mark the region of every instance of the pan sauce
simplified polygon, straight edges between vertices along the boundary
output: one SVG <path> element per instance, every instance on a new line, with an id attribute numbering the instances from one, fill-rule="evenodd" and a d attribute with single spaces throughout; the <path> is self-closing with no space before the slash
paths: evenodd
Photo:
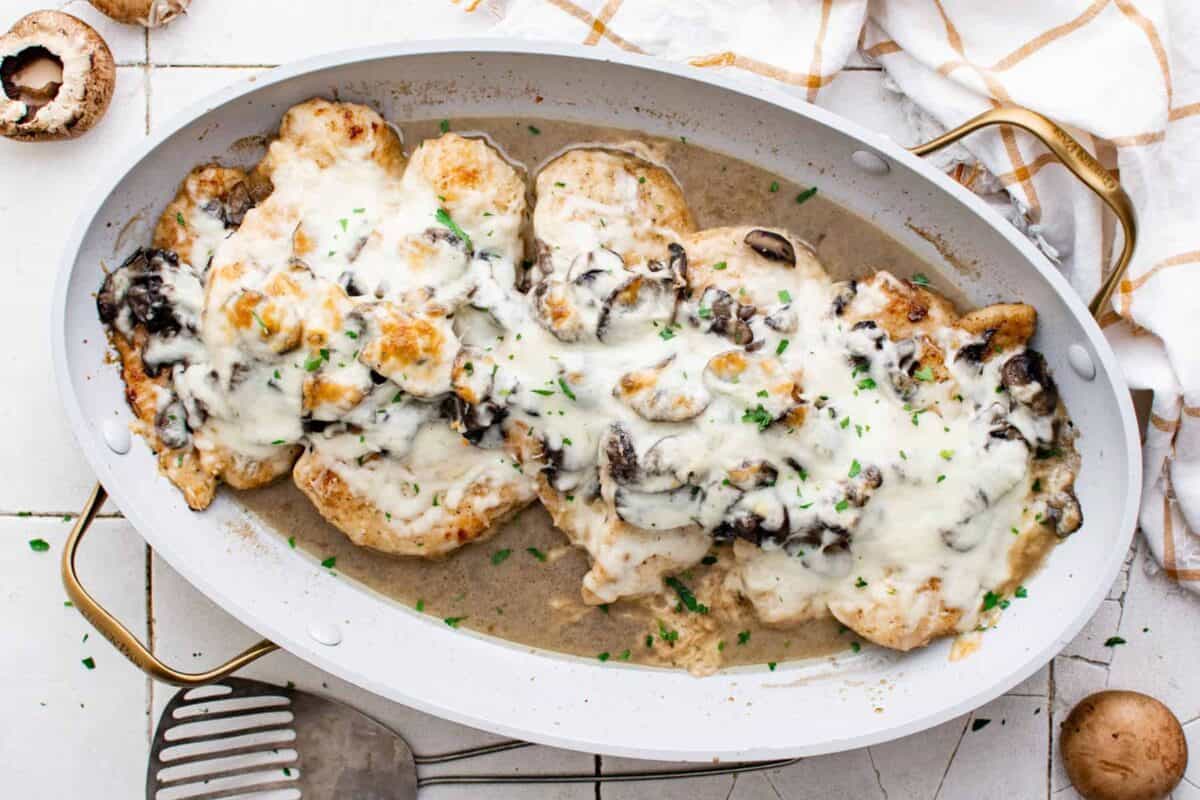
<path id="1" fill-rule="evenodd" d="M 441 562 L 394 559 L 355 547 L 320 517 L 289 483 L 244 494 L 243 503 L 267 524 L 296 538 L 297 544 L 322 559 L 336 554 L 337 570 L 407 604 L 463 625 L 537 647 L 616 659 L 629 652 L 629 660 L 663 664 L 673 658 L 652 631 L 671 631 L 676 623 L 671 607 L 650 607 L 638 601 L 621 601 L 599 609 L 581 603 L 578 586 L 589 565 L 583 552 L 568 547 L 540 508 L 527 509 L 488 542 L 467 547 Z M 795 200 L 804 189 L 748 164 L 682 142 L 650 141 L 653 154 L 668 165 L 680 181 L 700 229 L 745 223 L 788 229 L 812 243 L 823 266 L 836 279 L 883 269 L 905 277 L 921 272 L 934 278 L 938 291 L 948 296 L 949 282 L 938 281 L 930 267 L 878 229 L 816 194 L 801 204 Z M 848 647 L 855 638 L 830 619 L 814 620 L 785 631 L 763 627 L 750 612 L 723 619 L 717 637 L 723 644 L 724 664 L 773 661 L 827 654 Z M 582 142 L 623 143 L 630 137 L 627 132 L 549 121 L 532 121 L 538 132 L 532 134 L 529 119 L 453 120 L 454 130 L 484 132 L 511 158 L 533 171 L 566 145 Z M 718 563 L 696 566 L 684 576 L 692 586 L 716 584 L 729 561 L 728 547 L 718 547 Z M 1049 545 L 1046 538 L 1009 562 L 1015 574 L 1027 574 Z M 438 135 L 438 121 L 400 126 L 409 145 Z M 1025 497 L 1022 493 L 1008 511 L 1015 515 Z M 655 646 L 642 642 L 649 630 Z"/>

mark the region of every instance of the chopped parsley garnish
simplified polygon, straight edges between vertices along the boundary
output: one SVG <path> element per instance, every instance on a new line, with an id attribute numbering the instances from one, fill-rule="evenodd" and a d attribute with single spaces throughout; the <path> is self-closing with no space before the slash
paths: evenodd
<path id="1" fill-rule="evenodd" d="M 320 368 L 323 363 L 328 359 L 328 350 L 323 349 L 316 355 L 311 357 L 304 362 L 304 367 L 307 372 L 313 372 Z"/>
<path id="2" fill-rule="evenodd" d="M 767 665 L 770 671 L 775 671 L 777 664 L 777 662 L 767 662 Z"/>
<path id="3" fill-rule="evenodd" d="M 277 440 L 273 440 L 271 444 L 276 446 L 285 444 L 287 442 L 283 439 L 275 439 Z"/>
<path id="4" fill-rule="evenodd" d="M 665 341 L 668 341 L 674 338 L 676 334 L 673 328 L 669 325 L 668 325 L 658 332 L 659 337 Z"/>
<path id="5" fill-rule="evenodd" d="M 1040 492 L 1042 489 L 1041 479 L 1037 477 L 1034 481 L 1031 488 L 1033 492 Z"/>
<path id="6" fill-rule="evenodd" d="M 860 474 L 861 468 L 860 462 L 856 459 L 854 459 L 849 469 L 848 476 L 850 478 L 854 478 Z"/>
<path id="7" fill-rule="evenodd" d="M 334 568 L 336 564 L 336 556 L 330 556 L 325 559 L 321 562 L 321 566 L 325 568 L 330 569 Z"/>
<path id="8" fill-rule="evenodd" d="M 849 506 L 849 500 L 844 499 L 837 503 L 834 507 L 836 511 L 840 512 L 844 512 Z"/>
<path id="9" fill-rule="evenodd" d="M 783 303 L 789 303 L 793 300 L 790 294 L 787 290 L 779 290 L 778 294 L 779 300 Z"/>
<path id="10" fill-rule="evenodd" d="M 715 263 L 712 268 L 715 270 L 719 271 L 727 269 L 727 261 L 721 261 Z"/>
<path id="11" fill-rule="evenodd" d="M 262 319 L 257 312 L 252 310 L 251 314 L 253 318 L 257 323 L 260 327 L 265 335 L 269 335 L 270 333 L 269 327 L 267 325 Z"/>
<path id="12" fill-rule="evenodd" d="M 795 201 L 798 204 L 802 204 L 816 195 L 818 191 L 817 187 L 814 186 L 801 192 L 796 196 Z"/>
<path id="13" fill-rule="evenodd" d="M 856 653 L 860 652 L 861 648 L 861 644 L 856 641 L 850 642 L 850 648 L 852 652 Z"/>
<path id="14" fill-rule="evenodd" d="M 44 540 L 40 538 L 29 540 L 29 547 L 35 552 L 45 552 L 50 549 L 50 545 Z"/>
<path id="15" fill-rule="evenodd" d="M 608 661 L 611 657 L 609 651 L 605 651 L 597 654 L 597 659 L 602 662 Z"/>
<path id="16" fill-rule="evenodd" d="M 638 180 L 639 184 L 643 184 L 647 182 L 645 176 L 639 176 Z"/>
<path id="17" fill-rule="evenodd" d="M 442 134 L 447 133 L 450 129 L 450 124 L 448 119 L 442 119 L 439 124 L 439 128 Z"/>
<path id="18" fill-rule="evenodd" d="M 952 460 L 955 451 L 948 449 L 944 449 L 939 452 L 940 457 L 947 461 Z"/>
<path id="19" fill-rule="evenodd" d="M 629 661 L 631 657 L 631 652 L 628 648 L 622 652 L 618 658 L 623 661 Z"/>
<path id="20" fill-rule="evenodd" d="M 540 135 L 542 130 L 533 125 L 528 125 L 527 128 L 531 135 Z"/>
<path id="21" fill-rule="evenodd" d="M 448 626 L 453 628 L 457 628 L 461 622 L 468 618 L 466 616 L 461 616 L 457 617 L 447 617 L 443 619 L 444 623 Z"/>
<path id="22" fill-rule="evenodd" d="M 698 602 L 693 592 L 681 581 L 677 578 L 672 576 L 665 579 L 666 585 L 675 590 L 684 606 L 690 611 L 696 613 L 705 614 L 709 612 L 709 608 L 705 605 Z"/>
<path id="23" fill-rule="evenodd" d="M 81 662 L 86 669 L 91 670 L 95 670 L 95 663 L 93 658 L 89 656 L 81 660 Z"/>
<path id="24" fill-rule="evenodd" d="M 1028 594 L 1026 587 L 1022 586 L 1018 586 L 1014 592 L 1014 596 L 1017 598 L 1027 598 Z"/>
<path id="25" fill-rule="evenodd" d="M 18 511 L 17 514 L 18 517 L 26 518 L 32 516 L 32 512 L 28 511 Z"/>
<path id="26" fill-rule="evenodd" d="M 180 212 L 176 212 L 175 218 L 178 224 L 182 227 L 186 227 L 186 223 L 184 217 Z"/>
<path id="27" fill-rule="evenodd" d="M 573 401 L 577 400 L 576 396 L 564 379 L 560 377 L 558 381 L 559 386 L 564 394 L 571 400 Z"/>
<path id="28" fill-rule="evenodd" d="M 784 338 L 785 339 L 781 339 L 777 346 L 776 351 L 776 355 L 782 355 L 787 349 L 790 343 L 788 339 Z"/>
<path id="29" fill-rule="evenodd" d="M 707 319 L 712 317 L 712 312 L 711 308 L 705 307 L 700 307 L 697 312 L 698 317 L 702 319 Z"/>
<path id="30" fill-rule="evenodd" d="M 338 222 L 343 232 L 347 231 L 348 227 L 348 219 L 344 218 L 339 218 Z"/>
<path id="31" fill-rule="evenodd" d="M 494 565 L 498 565 L 508 559 L 512 552 L 511 549 L 505 548 L 494 552 L 491 557 L 491 563 Z"/>
<path id="32" fill-rule="evenodd" d="M 1001 604 L 1001 597 L 993 592 L 989 590 L 984 596 L 982 608 L 986 611 L 996 607 Z"/>
<path id="33" fill-rule="evenodd" d="M 899 454 L 902 460 L 907 460 L 908 458 L 904 450 L 899 450 Z"/>
<path id="34" fill-rule="evenodd" d="M 841 420 L 839 424 L 840 428 L 845 429 L 849 427 L 850 421 L 850 417 L 846 417 Z"/>
<path id="35" fill-rule="evenodd" d="M 667 629 L 662 620 L 658 620 L 659 638 L 663 641 L 672 645 L 679 639 L 679 634 L 677 630 Z"/>
<path id="36" fill-rule="evenodd" d="M 877 384 L 875 380 L 869 377 L 858 382 L 857 387 L 861 390 L 872 390 L 877 388 Z"/>
<path id="37" fill-rule="evenodd" d="M 928 277 L 922 273 L 917 273 L 912 276 L 911 281 L 913 284 L 924 287 L 930 286 L 930 281 Z"/>
<path id="38" fill-rule="evenodd" d="M 933 382 L 935 379 L 932 369 L 927 364 L 913 373 L 914 377 L 923 382 Z"/>
<path id="39" fill-rule="evenodd" d="M 473 250 L 471 238 L 466 233 L 451 217 L 448 211 L 444 208 L 438 208 L 435 214 L 435 218 L 438 223 L 448 228 L 452 233 L 460 238 L 466 243 L 468 250 Z"/>
<path id="40" fill-rule="evenodd" d="M 425 601 L 422 599 L 418 599 L 416 603 L 415 608 L 418 612 L 423 612 L 425 607 Z"/>
<path id="41" fill-rule="evenodd" d="M 737 643 L 739 646 L 744 645 L 748 643 L 751 637 L 751 632 L 748 630 L 742 630 L 737 635 Z"/>
<path id="42" fill-rule="evenodd" d="M 554 390 L 538 389 L 531 389 L 532 392 L 543 396 L 550 396 L 554 394 Z"/>
<path id="43" fill-rule="evenodd" d="M 527 552 L 540 562 L 547 562 L 547 555 L 537 548 L 532 546 L 526 548 L 526 552 Z"/>
<path id="44" fill-rule="evenodd" d="M 562 444 L 565 446 L 571 446 L 573 442 L 572 441 L 569 437 L 562 437 Z"/>
<path id="45" fill-rule="evenodd" d="M 1108 637 L 1104 643 L 1104 647 L 1113 647 L 1125 644 L 1127 643 L 1125 639 L 1119 636 Z"/>
<path id="46" fill-rule="evenodd" d="M 937 476 L 936 483 L 940 483 L 946 480 L 946 475 L 942 474 L 941 474 Z"/>
<path id="47" fill-rule="evenodd" d="M 645 645 L 648 649 L 653 647 L 653 634 L 647 634 L 645 638 Z"/>
<path id="48" fill-rule="evenodd" d="M 857 576 L 854 586 L 857 588 L 864 588 L 868 586 L 868 582 L 864 580 L 861 576 Z"/>
<path id="49" fill-rule="evenodd" d="M 764 408 L 762 404 L 758 404 L 755 409 L 746 409 L 742 419 L 743 422 L 753 423 L 758 425 L 760 431 L 764 430 L 771 425 L 773 419 L 769 413 Z"/>
<path id="50" fill-rule="evenodd" d="M 777 193 L 780 189 L 780 185 L 778 181 L 772 181 L 769 186 L 769 192 L 773 193 Z"/>
<path id="51" fill-rule="evenodd" d="M 289 536 L 287 540 L 288 544 L 290 548 L 295 549 L 296 545 L 296 541 L 295 536 Z"/>
<path id="52" fill-rule="evenodd" d="M 474 367 L 472 362 L 466 362 L 464 365 L 464 370 L 468 375 L 472 375 L 474 371 Z"/>

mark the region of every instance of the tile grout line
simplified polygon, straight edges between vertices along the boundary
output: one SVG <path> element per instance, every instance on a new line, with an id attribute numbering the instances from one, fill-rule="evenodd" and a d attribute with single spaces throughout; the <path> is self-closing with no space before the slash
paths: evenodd
<path id="1" fill-rule="evenodd" d="M 594 774 L 598 777 L 603 774 L 602 760 L 602 756 L 598 754 L 594 754 Z M 594 783 L 594 796 L 595 800 L 602 800 L 602 784 L 599 780 Z"/>

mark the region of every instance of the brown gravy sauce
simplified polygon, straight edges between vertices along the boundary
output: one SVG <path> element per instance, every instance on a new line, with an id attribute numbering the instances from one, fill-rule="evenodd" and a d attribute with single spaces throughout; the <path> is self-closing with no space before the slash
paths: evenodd
<path id="1" fill-rule="evenodd" d="M 659 637 L 660 623 L 673 630 L 672 614 L 689 614 L 686 610 L 652 612 L 643 602 L 624 600 L 606 607 L 588 607 L 581 600 L 580 583 L 589 566 L 586 553 L 570 546 L 539 504 L 524 510 L 485 542 L 469 545 L 441 560 L 394 557 L 354 546 L 313 509 L 289 480 L 237 496 L 241 504 L 263 523 L 319 560 L 336 557 L 335 572 L 392 599 L 461 626 L 536 648 L 634 663 L 669 664 L 671 644 Z M 950 280 L 935 280 L 943 275 L 877 227 L 817 193 L 799 204 L 796 197 L 808 189 L 746 162 L 681 141 L 656 138 L 625 130 L 541 119 L 473 118 L 448 120 L 452 130 L 464 135 L 482 134 L 532 176 L 548 160 L 571 145 L 598 144 L 616 147 L 639 141 L 636 151 L 668 166 L 680 182 L 699 228 L 746 224 L 786 228 L 810 242 L 827 270 L 836 278 L 856 277 L 882 268 L 904 278 L 921 271 L 934 280 L 939 292 L 961 304 Z M 748 607 L 736 624 L 721 623 L 723 665 L 780 662 L 828 655 L 849 648 L 856 637 L 830 618 L 782 630 L 758 625 Z M 440 120 L 400 124 L 408 154 L 422 140 L 440 135 Z M 693 581 L 721 565 L 689 569 Z"/>

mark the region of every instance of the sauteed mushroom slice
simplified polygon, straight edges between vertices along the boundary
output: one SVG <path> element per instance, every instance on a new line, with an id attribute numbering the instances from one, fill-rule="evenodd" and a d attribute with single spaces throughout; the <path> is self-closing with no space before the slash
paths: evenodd
<path id="1" fill-rule="evenodd" d="M 75 138 L 93 127 L 106 111 L 112 96 L 116 75 L 112 54 L 98 33 L 79 19 L 60 11 L 39 11 L 20 18 L 0 41 L 0 134 L 20 141 L 43 141 Z"/>
<path id="2" fill-rule="evenodd" d="M 1038 351 L 1027 350 L 1008 359 L 1001 369 L 1001 382 L 1015 400 L 1028 408 L 1039 416 L 1053 415 L 1058 403 L 1058 395 L 1057 388 L 1046 367 L 1045 359 Z"/>
<path id="3" fill-rule="evenodd" d="M 794 294 L 800 300 L 800 293 L 807 285 L 827 283 L 828 277 L 809 245 L 785 230 L 748 227 L 726 227 L 705 230 L 686 237 L 680 242 L 688 257 L 687 280 L 694 296 L 699 296 L 710 288 L 721 290 L 737 298 L 741 303 L 765 311 L 789 302 L 786 298 Z"/>
<path id="4" fill-rule="evenodd" d="M 756 310 L 754 306 L 744 306 L 722 289 L 708 287 L 704 291 L 697 306 L 693 320 L 706 332 L 712 332 L 723 336 L 738 345 L 749 346 L 754 338 L 754 332 L 747 320 L 753 316 Z"/>
<path id="5" fill-rule="evenodd" d="M 753 229 L 747 233 L 743 240 L 745 244 L 765 259 L 772 261 L 780 262 L 792 267 L 796 266 L 796 255 L 794 247 L 788 239 L 776 232 L 763 229 Z"/>
<path id="6" fill-rule="evenodd" d="M 604 298 L 596 324 L 596 336 L 600 341 L 611 344 L 637 336 L 653 325 L 661 326 L 673 323 L 677 298 L 676 282 L 670 277 L 661 278 L 630 272 L 628 277 Z"/>

